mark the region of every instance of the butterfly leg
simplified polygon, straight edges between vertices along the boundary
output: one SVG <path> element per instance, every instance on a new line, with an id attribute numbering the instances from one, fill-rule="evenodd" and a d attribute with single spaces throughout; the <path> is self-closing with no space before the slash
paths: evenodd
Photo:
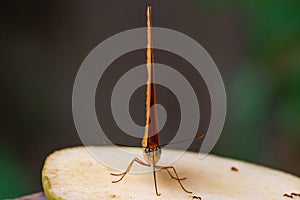
<path id="1" fill-rule="evenodd" d="M 132 167 L 134 163 L 135 162 L 136 162 L 142 165 L 150 167 L 150 165 L 142 161 L 138 158 L 137 157 L 133 159 L 128 166 L 126 170 L 127 171 L 125 171 L 122 173 L 117 174 L 115 173 L 111 173 L 111 175 L 116 176 L 121 176 L 121 178 L 115 181 L 112 181 L 112 183 L 116 183 L 122 180 L 125 176 L 130 170 Z"/>
<path id="2" fill-rule="evenodd" d="M 165 169 L 168 173 L 172 179 L 178 180 L 178 178 L 172 175 L 173 174 L 169 171 L 168 167 L 167 169 Z M 181 180 L 185 180 L 188 178 L 185 177 L 183 178 L 179 178 L 180 182 Z"/>
<path id="3" fill-rule="evenodd" d="M 161 167 L 163 166 L 157 166 L 158 169 L 167 170 L 167 171 L 173 179 L 177 180 L 183 190 L 188 193 L 193 193 L 185 189 L 181 182 L 181 180 L 187 179 L 185 178 L 179 178 L 178 174 L 176 170 L 173 166 L 167 166 Z M 169 169 L 173 170 L 173 171 L 175 175 L 175 177 L 173 176 L 169 170 L 171 170 Z"/>

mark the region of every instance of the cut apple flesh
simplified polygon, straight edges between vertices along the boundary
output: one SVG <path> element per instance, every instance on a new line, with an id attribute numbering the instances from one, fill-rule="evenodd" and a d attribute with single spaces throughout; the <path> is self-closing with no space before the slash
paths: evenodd
<path id="1" fill-rule="evenodd" d="M 273 200 L 300 199 L 300 182 L 299 178 L 289 174 L 275 170 L 231 159 L 210 155 L 200 161 L 198 153 L 187 152 L 177 161 L 173 165 L 176 169 L 180 177 L 187 177 L 182 183 L 186 189 L 192 191 L 194 194 L 189 194 L 183 191 L 177 181 L 170 178 L 169 174 L 165 171 L 159 170 L 157 172 L 158 190 L 161 196 L 157 197 L 155 193 L 152 173 L 148 173 L 134 174 L 130 173 L 125 176 L 123 180 L 117 183 L 111 183 L 119 178 L 109 174 L 119 172 L 100 163 L 97 159 L 87 151 L 85 147 L 75 147 L 57 151 L 47 157 L 42 173 L 42 180 L 45 193 L 49 200 L 56 200 L 60 199 L 69 200 L 130 199 L 139 199 L 137 200 L 150 199 L 192 199 L 200 196 L 202 200 Z M 95 152 L 99 151 L 108 153 L 114 152 L 114 147 L 90 147 Z M 162 153 L 173 154 L 179 154 L 181 151 L 164 149 Z M 116 161 L 121 161 L 126 158 L 117 155 L 113 155 Z M 124 148 L 131 151 L 141 152 L 140 148 Z M 128 167 L 125 165 L 124 170 Z M 130 160 L 127 160 L 129 165 Z M 133 165 L 140 165 L 136 163 Z"/>

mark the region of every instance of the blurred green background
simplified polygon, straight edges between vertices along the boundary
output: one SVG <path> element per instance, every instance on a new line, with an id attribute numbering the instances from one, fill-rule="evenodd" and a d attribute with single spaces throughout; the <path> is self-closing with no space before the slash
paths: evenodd
<path id="1" fill-rule="evenodd" d="M 78 1 L 20 1 L 2 2 L 0 10 L 1 31 L 0 78 L 1 99 L 0 144 L 0 199 L 41 191 L 40 174 L 45 157 L 56 149 L 81 144 L 73 123 L 71 104 L 72 88 L 77 71 L 86 55 L 98 44 L 110 36 L 128 29 L 145 26 L 145 2 L 141 0 L 123 1 Z M 228 98 L 228 110 L 226 124 L 222 135 L 214 150 L 215 154 L 241 159 L 282 170 L 300 176 L 300 4 L 300 0 L 277 1 L 213 0 L 209 1 L 189 0 L 185 1 L 175 0 L 153 0 L 154 12 L 154 25 L 177 30 L 189 35 L 203 45 L 213 58 L 219 68 L 224 80 Z"/>

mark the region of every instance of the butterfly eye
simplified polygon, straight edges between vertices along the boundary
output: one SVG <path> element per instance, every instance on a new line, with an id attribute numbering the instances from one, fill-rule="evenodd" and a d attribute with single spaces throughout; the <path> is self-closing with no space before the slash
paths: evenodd
<path id="1" fill-rule="evenodd" d="M 146 147 L 145 149 L 145 153 L 148 154 L 150 154 L 150 150 L 151 151 L 149 147 Z"/>
<path id="2" fill-rule="evenodd" d="M 160 146 L 157 146 L 155 149 L 156 152 L 160 154 L 161 153 L 161 149 Z"/>

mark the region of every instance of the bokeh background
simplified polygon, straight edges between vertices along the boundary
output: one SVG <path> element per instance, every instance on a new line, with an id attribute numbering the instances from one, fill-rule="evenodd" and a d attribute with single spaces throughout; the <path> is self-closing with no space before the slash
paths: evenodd
<path id="1" fill-rule="evenodd" d="M 81 144 L 73 122 L 71 102 L 73 84 L 77 71 L 86 55 L 97 45 L 108 37 L 128 29 L 145 26 L 145 1 L 140 0 L 120 1 L 116 0 L 104 1 L 96 0 L 78 1 L 50 0 L 52 1 L 21 0 L 1 2 L 0 13 L 1 30 L 0 63 L 1 118 L 0 123 L 0 199 L 24 195 L 42 190 L 40 178 L 41 169 L 46 156 L 56 149 Z M 282 170 L 300 176 L 300 0 L 283 1 L 271 0 L 262 1 L 254 0 L 213 0 L 209 1 L 189 0 L 158 0 L 153 2 L 154 26 L 169 28 L 185 33 L 200 43 L 209 53 L 217 64 L 224 80 L 228 98 L 228 111 L 226 123 L 222 136 L 214 150 L 215 154 L 241 159 Z M 196 143 L 190 150 L 197 150 Z"/>

